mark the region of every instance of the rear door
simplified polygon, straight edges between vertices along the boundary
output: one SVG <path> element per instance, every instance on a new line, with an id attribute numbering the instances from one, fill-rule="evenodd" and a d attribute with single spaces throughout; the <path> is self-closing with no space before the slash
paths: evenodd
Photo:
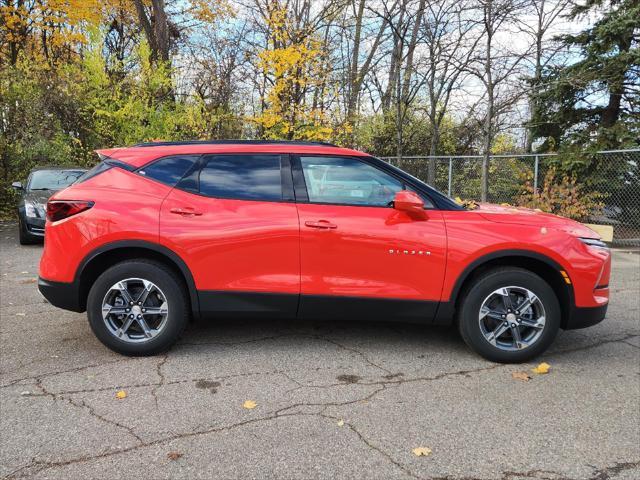
<path id="1" fill-rule="evenodd" d="M 163 202 L 160 215 L 160 242 L 182 257 L 192 272 L 200 300 L 200 310 L 206 314 L 274 314 L 291 317 L 295 316 L 300 290 L 299 225 L 293 194 L 288 155 L 253 154 L 205 155 L 193 169 L 185 175 Z"/>
<path id="2" fill-rule="evenodd" d="M 301 232 L 301 287 L 300 316 L 336 317 L 362 316 L 366 318 L 375 318 L 427 321 L 433 317 L 440 299 L 445 269 L 446 243 L 446 229 L 441 213 L 433 207 L 428 198 L 424 198 L 427 208 L 427 220 L 416 220 L 392 208 L 391 203 L 396 192 L 407 188 L 403 181 L 357 157 L 302 156 L 294 158 L 294 178 Z"/>

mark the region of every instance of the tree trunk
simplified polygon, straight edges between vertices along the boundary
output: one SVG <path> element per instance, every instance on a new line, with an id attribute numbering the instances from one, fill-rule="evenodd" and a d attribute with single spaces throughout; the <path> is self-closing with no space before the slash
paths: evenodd
<path id="1" fill-rule="evenodd" d="M 134 0 L 139 22 L 145 34 L 151 50 L 151 60 L 154 64 L 159 60 L 165 62 L 169 61 L 169 39 L 167 18 L 164 0 L 151 0 L 151 19 L 148 15 L 143 0 Z"/>
<path id="2" fill-rule="evenodd" d="M 542 43 L 544 32 L 544 24 L 543 26 L 545 1 L 541 0 L 539 5 L 538 24 L 536 35 L 536 46 L 534 78 L 533 77 L 532 89 L 530 97 L 530 116 L 532 120 L 537 120 L 538 114 L 538 102 L 537 95 L 542 76 Z M 527 132 L 526 145 L 526 153 L 532 153 L 533 133 L 535 127 L 534 125 L 530 125 Z"/>
<path id="3" fill-rule="evenodd" d="M 168 27 L 167 17 L 166 13 L 164 0 L 152 0 L 153 10 L 153 24 L 157 50 L 156 54 L 161 61 L 165 62 L 169 62 L 169 51 L 170 47 Z"/>
<path id="4" fill-rule="evenodd" d="M 435 186 L 436 178 L 437 160 L 434 158 L 437 154 L 437 149 L 439 141 L 439 126 L 436 121 L 432 126 L 433 128 L 432 137 L 430 143 L 429 157 L 427 179 L 427 183 L 432 186 Z"/>
<path id="5" fill-rule="evenodd" d="M 488 181 L 489 162 L 493 137 L 494 107 L 494 87 L 492 75 L 492 48 L 493 26 L 493 5 L 492 0 L 488 0 L 484 8 L 485 25 L 487 38 L 486 42 L 485 71 L 485 83 L 487 91 L 487 110 L 485 118 L 484 133 L 484 156 L 482 161 L 481 174 L 481 201 L 486 203 L 489 189 Z"/>
<path id="6" fill-rule="evenodd" d="M 353 125 L 355 119 L 355 115 L 361 82 L 359 78 L 360 74 L 359 69 L 359 64 L 358 60 L 360 51 L 362 24 L 365 6 L 365 0 L 360 0 L 356 16 L 356 20 L 352 58 L 349 75 L 349 86 L 347 106 L 347 113 L 346 118 L 348 123 Z"/>

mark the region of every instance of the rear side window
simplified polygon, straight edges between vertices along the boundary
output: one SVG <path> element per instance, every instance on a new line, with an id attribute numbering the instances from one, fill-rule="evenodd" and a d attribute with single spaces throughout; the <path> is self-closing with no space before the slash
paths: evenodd
<path id="1" fill-rule="evenodd" d="M 199 156 L 173 156 L 162 158 L 138 170 L 139 174 L 166 184 L 172 187 L 176 185 L 178 182 L 197 161 Z"/>
<path id="2" fill-rule="evenodd" d="M 252 200 L 264 200 L 277 201 L 282 200 L 282 193 L 280 155 L 211 155 L 205 157 L 205 163 L 199 175 L 199 192 L 204 195 L 221 198 Z"/>

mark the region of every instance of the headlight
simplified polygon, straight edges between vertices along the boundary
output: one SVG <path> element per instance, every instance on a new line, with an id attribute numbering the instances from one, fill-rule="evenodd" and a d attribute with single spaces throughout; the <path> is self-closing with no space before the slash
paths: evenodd
<path id="1" fill-rule="evenodd" d="M 25 214 L 27 217 L 34 218 L 44 218 L 43 211 L 44 213 L 44 209 L 42 205 L 38 205 L 33 203 L 25 203 Z"/>
<path id="2" fill-rule="evenodd" d="M 609 248 L 607 244 L 601 240 L 597 239 L 589 238 L 585 238 L 579 237 L 580 242 L 581 241 L 588 246 L 593 247 L 608 249 Z"/>

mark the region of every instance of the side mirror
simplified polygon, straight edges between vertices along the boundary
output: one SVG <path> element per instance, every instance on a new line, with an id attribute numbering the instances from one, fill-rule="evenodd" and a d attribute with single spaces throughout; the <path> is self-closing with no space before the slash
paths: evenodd
<path id="1" fill-rule="evenodd" d="M 414 218 L 423 220 L 427 218 L 427 215 L 424 209 L 424 202 L 415 192 L 403 190 L 396 193 L 393 202 L 394 209 L 405 212 Z"/>
<path id="2" fill-rule="evenodd" d="M 17 190 L 22 190 L 24 189 L 22 183 L 20 182 L 13 182 L 12 185 L 13 188 Z"/>

